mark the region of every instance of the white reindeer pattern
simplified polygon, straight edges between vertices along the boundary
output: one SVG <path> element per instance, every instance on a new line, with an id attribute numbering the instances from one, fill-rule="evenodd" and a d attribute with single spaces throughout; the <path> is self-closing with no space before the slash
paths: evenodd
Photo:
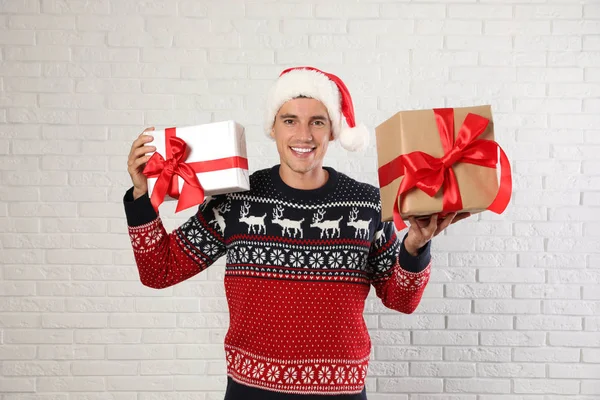
<path id="1" fill-rule="evenodd" d="M 380 246 L 384 243 L 386 239 L 385 233 L 386 232 L 382 229 L 375 233 L 375 238 L 374 238 L 376 245 Z"/>
<path id="2" fill-rule="evenodd" d="M 328 239 L 330 236 L 330 230 L 332 238 L 336 233 L 338 238 L 340 234 L 340 229 L 339 224 L 343 217 L 336 220 L 323 220 L 326 211 L 324 209 L 320 209 L 318 212 L 313 215 L 313 221 L 309 227 L 318 227 L 321 231 L 320 238 L 323 238 L 324 234 Z"/>
<path id="3" fill-rule="evenodd" d="M 224 234 L 226 226 L 225 220 L 223 215 L 230 210 L 232 204 L 228 203 L 223 203 L 217 207 L 213 207 L 212 211 L 215 217 L 214 219 L 209 222 L 212 224 L 216 224 L 219 228 L 222 234 Z"/>
<path id="4" fill-rule="evenodd" d="M 266 228 L 264 220 L 267 214 L 266 213 L 262 216 L 255 216 L 249 215 L 250 209 L 250 205 L 248 202 L 244 202 L 240 212 L 240 222 L 243 222 L 248 225 L 248 233 L 255 233 L 260 234 L 261 230 L 266 234 Z M 254 231 L 256 227 L 257 232 Z"/>
<path id="5" fill-rule="evenodd" d="M 303 236 L 303 231 L 301 225 L 305 219 L 298 220 L 282 219 L 284 210 L 281 205 L 277 205 L 275 210 L 273 212 L 273 218 L 271 222 L 278 225 L 282 226 L 282 235 L 288 235 L 292 236 L 292 230 L 293 232 L 293 237 L 296 237 L 299 232 L 301 239 Z"/>
<path id="6" fill-rule="evenodd" d="M 368 220 L 357 220 L 358 216 L 358 212 L 359 212 L 357 208 L 353 208 L 349 217 L 349 221 L 347 222 L 347 226 L 351 226 L 351 227 L 355 228 L 355 237 L 367 238 L 369 233 L 369 228 L 372 218 Z"/>

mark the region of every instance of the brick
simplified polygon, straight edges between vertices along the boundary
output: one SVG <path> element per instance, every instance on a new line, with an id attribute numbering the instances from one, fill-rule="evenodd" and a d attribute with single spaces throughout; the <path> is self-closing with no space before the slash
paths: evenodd
<path id="1" fill-rule="evenodd" d="M 133 31 L 135 32 L 146 31 L 145 27 L 146 21 L 144 17 L 132 15 L 126 16 L 114 16 L 116 15 L 105 16 L 96 14 L 92 16 L 81 15 L 76 18 L 77 29 L 83 31 Z M 149 20 L 148 23 L 149 32 L 153 26 Z M 169 23 L 165 20 L 165 24 Z M 198 28 L 200 28 L 200 24 L 198 24 Z"/>
<path id="2" fill-rule="evenodd" d="M 381 11 L 381 15 L 386 17 L 395 19 L 400 18 L 423 20 L 424 19 L 444 19 L 446 16 L 446 7 L 442 4 L 410 4 L 398 2 L 396 3 L 384 3 L 380 5 Z M 360 17 L 364 18 L 368 16 L 365 15 Z"/>
<path id="3" fill-rule="evenodd" d="M 585 146 L 553 145 L 553 158 L 576 160 L 594 159 L 597 157 L 597 153 L 600 148 L 600 146 L 595 146 L 591 145 Z M 566 188 L 562 187 L 561 190 Z"/>
<path id="4" fill-rule="evenodd" d="M 437 269 L 432 272 L 431 282 L 475 282 L 475 272 L 474 270 L 458 268 L 457 269 L 451 268 L 453 269 Z"/>
<path id="5" fill-rule="evenodd" d="M 543 238 L 523 237 L 476 237 L 476 250 L 481 251 L 540 251 L 544 250 L 544 242 Z"/>
<path id="6" fill-rule="evenodd" d="M 475 298 L 512 298 L 511 285 L 504 285 L 484 284 L 474 283 L 472 284 L 458 284 L 446 285 L 446 297 Z"/>
<path id="7" fill-rule="evenodd" d="M 11 31 L 2 31 L 2 34 L 0 36 L 0 44 L 5 45 L 35 45 L 35 34 L 33 31 L 17 30 Z"/>
<path id="8" fill-rule="evenodd" d="M 481 51 L 479 54 L 479 63 L 483 66 L 492 66 L 496 67 L 505 66 L 521 67 L 530 66 L 534 67 L 537 66 L 546 66 L 546 54 L 542 52 L 529 51 L 525 52 L 501 51 Z M 498 21 L 493 23 L 503 24 L 503 22 Z M 523 99 L 515 99 L 517 102 Z"/>
<path id="9" fill-rule="evenodd" d="M 516 223 L 514 227 L 515 236 L 529 236 L 552 237 L 569 237 L 582 236 L 582 225 L 575 223 L 538 222 L 534 223 Z"/>
<path id="10" fill-rule="evenodd" d="M 378 381 L 378 388 L 380 393 L 396 393 L 400 391 L 411 393 L 441 393 L 443 390 L 443 383 L 442 379 L 426 378 L 380 378 Z"/>
<path id="11" fill-rule="evenodd" d="M 583 299 L 592 300 L 600 300 L 600 293 L 597 289 L 597 286 L 586 286 L 588 287 L 583 287 Z"/>
<path id="12" fill-rule="evenodd" d="M 231 21 L 232 24 L 236 31 L 242 34 L 262 34 L 266 33 L 271 34 L 280 34 L 280 21 L 275 19 L 240 19 Z"/>
<path id="13" fill-rule="evenodd" d="M 600 190 L 600 178 L 593 176 L 547 176 L 546 181 L 546 189 L 557 190 L 560 188 L 562 190 Z M 582 212 L 569 208 L 565 208 L 558 210 L 553 214 L 554 218 L 561 218 L 558 220 L 570 219 L 569 215 L 574 216 Z M 586 213 L 586 217 L 595 216 Z"/>
<path id="14" fill-rule="evenodd" d="M 35 379 L 31 378 L 24 378 L 18 377 L 14 378 L 10 378 L 0 377 L 0 386 L 2 389 L 3 393 L 20 392 L 18 393 L 28 392 L 32 392 L 36 391 L 36 385 Z M 3 397 L 7 397 L 4 394 Z"/>
<path id="15" fill-rule="evenodd" d="M 549 36 L 540 35 L 536 36 L 519 36 L 515 37 L 514 50 L 524 51 L 528 49 L 533 49 L 551 51 L 573 51 L 582 50 L 582 38 L 579 36 Z"/>
<path id="16" fill-rule="evenodd" d="M 113 252 L 109 250 L 101 250 L 93 249 L 77 250 L 55 249 L 46 250 L 46 261 L 51 264 L 62 264 L 67 262 L 75 264 L 91 265 L 102 264 L 106 265 L 112 263 L 113 256 Z"/>
<path id="17" fill-rule="evenodd" d="M 41 30 L 50 30 L 54 29 L 61 30 L 71 30 L 75 28 L 75 16 L 25 15 L 13 15 L 9 17 L 8 25 L 10 29 L 31 29 L 36 31 Z"/>
<path id="18" fill-rule="evenodd" d="M 26 62 L 27 63 L 16 62 L 12 62 L 4 61 L 0 66 L 0 73 L 4 77 L 39 77 L 41 74 L 41 65 L 36 63 Z M 6 96 L 5 92 L 2 96 Z"/>
<path id="19" fill-rule="evenodd" d="M 581 386 L 581 393 L 584 394 L 593 394 L 595 395 L 600 394 L 600 380 L 589 380 L 587 381 L 582 381 Z"/>
<path id="20" fill-rule="evenodd" d="M 141 84 L 140 80 L 134 79 L 122 79 L 106 80 L 93 78 L 89 78 L 78 81 L 75 86 L 75 92 L 80 93 L 140 93 Z M 144 81 L 144 83 L 151 82 L 154 84 L 160 84 L 160 82 L 154 83 L 157 82 L 153 80 L 151 81 Z M 173 85 L 177 87 L 177 84 Z"/>
<path id="21" fill-rule="evenodd" d="M 517 76 L 515 69 L 510 67 L 452 67 L 450 77 L 453 80 L 468 82 L 488 82 L 490 76 L 494 76 L 494 82 L 516 82 Z"/>
<path id="22" fill-rule="evenodd" d="M 444 350 L 444 360 L 457 361 L 494 362 L 492 361 L 501 362 L 508 362 L 510 359 L 510 348 L 494 348 L 472 347 L 446 347 Z"/>
<path id="23" fill-rule="evenodd" d="M 600 238 L 580 238 L 577 240 L 574 238 L 563 238 L 563 240 L 552 238 L 548 239 L 548 248 L 558 251 L 566 252 L 570 251 L 579 252 L 591 252 L 596 249 L 600 248 Z M 597 218 L 592 218 L 593 221 Z"/>
<path id="24" fill-rule="evenodd" d="M 309 19 L 305 20 L 299 19 L 287 19 L 282 21 L 281 30 L 282 34 L 337 34 L 348 33 L 347 22 L 342 20 L 327 20 Z M 264 9 L 270 9 L 270 7 L 259 6 Z M 293 6 L 297 8 L 297 5 Z"/>
<path id="25" fill-rule="evenodd" d="M 89 156 L 85 157 L 50 155 L 43 155 L 41 161 L 43 170 L 54 170 L 77 171 L 81 170 L 84 171 L 104 171 L 106 167 L 106 160 L 102 157 L 97 157 Z M 123 165 L 127 164 L 124 160 Z"/>
<path id="26" fill-rule="evenodd" d="M 477 365 L 477 375 L 483 377 L 514 378 L 542 378 L 546 377 L 546 367 L 544 364 L 524 363 L 505 363 L 501 364 L 491 363 L 483 363 Z"/>
<path id="27" fill-rule="evenodd" d="M 519 174 L 530 175 L 567 175 L 580 174 L 582 163 L 574 161 L 557 160 L 539 161 L 534 162 L 522 160 L 517 160 L 514 164 L 516 170 Z M 566 142 L 564 138 L 566 135 L 561 135 Z M 576 142 L 577 137 L 573 138 Z"/>
<path id="28" fill-rule="evenodd" d="M 11 141 L 13 145 L 12 149 L 14 154 L 21 154 L 25 155 L 30 154 L 42 155 L 51 154 L 74 154 L 80 151 L 78 142 L 57 140 L 52 141 L 42 140 L 15 140 Z"/>
<path id="29" fill-rule="evenodd" d="M 210 343 L 208 330 L 203 329 L 144 329 L 142 336 L 142 342 L 145 343 L 168 344 L 183 344 L 206 343 Z"/>
<path id="30" fill-rule="evenodd" d="M 50 79 L 44 78 L 22 77 L 13 77 L 15 78 L 4 79 L 6 91 L 11 92 L 57 93 L 66 92 L 72 92 L 74 81 L 70 79 Z"/>
<path id="31" fill-rule="evenodd" d="M 593 36 L 589 35 L 587 36 L 583 36 L 583 43 L 582 47 L 584 51 L 596 51 L 600 50 L 600 36 Z"/>
<path id="32" fill-rule="evenodd" d="M 600 365 L 584 365 L 562 364 L 550 364 L 548 378 L 579 378 L 588 379 L 597 378 L 600 374 Z"/>
<path id="33" fill-rule="evenodd" d="M 548 271 L 548 283 L 567 284 L 596 284 L 600 283 L 600 270 L 573 270 L 564 269 L 560 270 L 556 270 Z"/>
<path id="34" fill-rule="evenodd" d="M 550 20 L 565 19 L 578 19 L 582 17 L 583 9 L 581 5 L 515 5 L 515 17 L 518 19 L 523 19 L 527 20 L 534 19 L 546 19 Z"/>
<path id="35" fill-rule="evenodd" d="M 513 317 L 506 315 L 474 315 L 456 316 L 450 315 L 448 318 L 448 329 L 469 330 L 488 330 L 511 329 L 513 328 Z"/>
<path id="36" fill-rule="evenodd" d="M 66 309 L 70 312 L 85 313 L 102 313 L 125 312 L 131 312 L 135 308 L 132 299 L 124 298 L 81 298 L 79 299 L 67 299 Z M 79 265 L 77 269 L 81 268 Z"/>
<path id="37" fill-rule="evenodd" d="M 396 19 L 392 20 L 388 19 L 366 20 L 350 20 L 348 23 L 348 33 L 356 35 L 356 34 L 365 35 L 365 31 L 369 33 L 369 35 L 374 34 L 380 35 L 409 34 L 414 32 L 414 22 L 410 20 L 398 20 Z M 378 39 L 382 39 L 381 35 Z"/>
<path id="38" fill-rule="evenodd" d="M 8 300 L 0 303 L 0 311 L 5 312 L 57 312 L 64 311 L 64 302 L 52 299 L 20 298 L 8 298 Z M 5 339 L 4 343 L 8 343 L 5 335 Z"/>
<path id="39" fill-rule="evenodd" d="M 512 18 L 512 6 L 508 5 L 483 5 L 479 4 L 475 5 L 455 4 L 450 4 L 448 7 L 448 16 L 451 18 L 465 18 L 468 16 L 473 17 L 476 19 L 508 19 Z"/>
<path id="40" fill-rule="evenodd" d="M 450 264 L 454 267 L 475 267 L 479 268 L 490 267 L 517 267 L 517 259 L 515 254 L 509 254 L 501 252 L 497 253 L 483 253 L 471 252 L 467 253 L 453 252 L 450 255 Z"/>
<path id="41" fill-rule="evenodd" d="M 535 269 L 517 268 L 504 268 L 500 269 L 483 269 L 479 270 L 479 282 L 500 282 L 523 283 L 529 283 L 544 282 L 545 278 L 544 271 Z"/>
<path id="42" fill-rule="evenodd" d="M 85 46 L 105 46 L 106 36 L 104 33 L 94 32 L 80 32 L 60 31 L 56 31 L 42 31 L 36 32 L 36 43 L 38 44 L 58 46 L 62 45 Z"/>
<path id="43" fill-rule="evenodd" d="M 540 301 L 536 300 L 492 300 L 476 299 L 474 302 L 475 313 L 492 314 L 539 314 L 541 309 Z"/>
<path id="44" fill-rule="evenodd" d="M 69 328 L 85 329 L 92 328 L 107 328 L 107 315 L 94 315 L 72 314 L 46 314 L 42 316 L 42 327 L 54 329 Z"/>
<path id="45" fill-rule="evenodd" d="M 186 0 L 179 2 L 178 7 L 179 15 L 186 17 L 203 17 L 207 16 L 208 9 L 207 3 L 200 3 L 196 1 L 190 0 Z"/>
<path id="46" fill-rule="evenodd" d="M 519 68 L 517 71 L 517 80 L 525 82 L 580 82 L 584 81 L 583 68 L 559 68 L 537 67 L 528 67 L 526 68 Z M 564 108 L 562 111 L 565 112 Z"/>
<path id="47" fill-rule="evenodd" d="M 406 49 L 430 49 L 434 51 L 439 51 L 443 49 L 444 45 L 444 36 L 440 35 L 412 35 L 404 37 L 400 41 L 396 36 L 379 35 L 377 41 L 378 48 L 387 49 L 385 48 Z"/>
<path id="48" fill-rule="evenodd" d="M 32 282 L 2 282 L 0 285 L 0 290 L 1 296 L 35 296 L 35 284 Z M 0 235 L 0 238 L 4 239 L 4 235 Z"/>
<path id="49" fill-rule="evenodd" d="M 596 206 L 600 205 L 600 193 L 589 192 L 587 193 L 582 193 L 583 196 L 582 201 L 582 205 L 589 206 Z"/>
<path id="50" fill-rule="evenodd" d="M 176 328 L 176 316 L 167 314 L 145 314 L 141 315 L 121 314 L 114 314 L 114 313 L 109 316 L 109 324 L 111 328 Z"/>
<path id="51" fill-rule="evenodd" d="M 578 349 L 546 347 L 537 347 L 533 348 L 515 348 L 514 350 L 513 361 L 532 362 L 579 362 L 580 358 L 580 350 Z"/>
<path id="52" fill-rule="evenodd" d="M 583 316 L 588 315 L 593 315 L 599 312 L 600 308 L 600 302 L 576 300 L 552 300 L 544 302 L 544 314 L 569 315 L 579 315 Z"/>
<path id="53" fill-rule="evenodd" d="M 579 66 L 583 67 L 590 66 L 594 66 L 598 65 L 597 60 L 600 59 L 600 52 L 582 52 L 569 51 L 565 52 L 552 52 L 548 53 L 548 66 Z"/>
<path id="54" fill-rule="evenodd" d="M 556 380 L 550 379 L 514 379 L 514 393 L 529 393 L 552 394 L 579 394 L 579 382 L 577 381 Z"/>
<path id="55" fill-rule="evenodd" d="M 446 379 L 445 386 L 446 391 L 452 393 L 511 393 L 511 384 L 510 380 L 496 379 L 484 379 L 478 378 L 476 379 Z"/>
<path id="56" fill-rule="evenodd" d="M 421 331 L 413 332 L 413 343 L 419 345 L 460 345 L 464 346 L 469 345 L 478 345 L 478 336 L 477 332 L 467 332 L 445 331 L 431 331 L 425 332 Z"/>
<path id="57" fill-rule="evenodd" d="M 551 299 L 580 299 L 580 290 L 579 286 L 569 286 L 562 284 L 551 285 L 545 284 L 528 284 L 526 285 L 515 285 L 515 298 L 528 298 Z"/>
<path id="58" fill-rule="evenodd" d="M 293 51 L 281 50 L 277 50 L 275 57 L 278 64 L 288 64 L 302 62 L 301 60 L 306 63 L 319 63 L 342 64 L 342 57 L 343 53 L 339 51 L 326 51 L 322 50 L 318 51 L 301 51 L 297 50 Z M 271 58 L 271 56 L 265 53 L 263 57 L 267 57 Z M 272 63 L 272 60 L 267 62 Z M 250 62 L 254 63 L 256 62 L 252 61 Z"/>
<path id="59" fill-rule="evenodd" d="M 484 51 L 493 48 L 500 51 L 505 50 L 512 50 L 512 42 L 510 37 L 494 36 L 461 36 L 458 35 L 454 36 L 447 36 L 445 39 L 447 48 L 451 50 Z"/>
<path id="60" fill-rule="evenodd" d="M 45 77 L 57 78 L 55 77 L 63 78 L 67 77 L 76 78 L 108 78 L 111 76 L 110 65 L 105 63 L 84 62 L 72 63 L 62 63 L 44 63 L 42 66 L 42 75 Z"/>
<path id="61" fill-rule="evenodd" d="M 333 50 L 346 49 L 371 49 L 376 47 L 376 37 L 369 35 L 347 35 L 341 36 L 319 35 L 310 35 L 307 43 L 311 48 L 318 49 L 329 49 Z M 298 42 L 301 47 L 306 47 L 304 41 L 304 40 Z M 272 45 L 268 47 L 273 47 Z"/>
<path id="62" fill-rule="evenodd" d="M 516 20 L 512 20 L 509 18 L 505 21 L 484 20 L 484 33 L 487 35 L 546 35 L 551 33 L 551 21 L 540 21 L 532 20 L 528 21 Z"/>
<path id="63" fill-rule="evenodd" d="M 579 198 L 581 194 L 569 191 L 551 191 L 543 190 L 537 191 L 530 190 L 526 191 L 521 191 L 514 193 L 514 203 L 518 205 L 535 205 L 552 207 L 561 206 L 574 206 L 579 205 Z M 536 224 L 520 224 L 522 232 L 527 229 L 526 226 L 546 226 L 550 227 L 553 224 L 540 223 Z M 515 224 L 515 233 L 517 228 Z"/>
<path id="64" fill-rule="evenodd" d="M 73 332 L 68 330 L 58 329 L 44 329 L 44 334 L 41 336 L 38 330 L 32 329 L 25 330 L 21 329 L 17 330 L 9 330 L 4 332 L 4 343 L 9 344 L 68 344 L 73 343 Z"/>
<path id="65" fill-rule="evenodd" d="M 36 358 L 36 346 L 12 346 L 4 344 L 0 349 L 0 357 L 2 357 L 3 361 L 16 360 L 32 360 Z"/>
<path id="66" fill-rule="evenodd" d="M 459 363 L 437 362 L 410 362 L 410 376 L 415 377 L 473 377 L 476 375 L 475 364 L 469 363 Z"/>
<path id="67" fill-rule="evenodd" d="M 321 4 L 316 4 L 315 11 L 316 18 L 375 18 L 379 17 L 379 11 L 380 5 L 376 4 L 330 4 L 325 3 Z M 265 13 L 265 7 L 254 7 L 255 5 L 251 3 L 247 6 L 256 8 L 252 12 L 258 13 L 257 17 L 274 17 L 278 18 L 281 15 L 292 14 L 296 17 L 303 17 L 310 18 L 312 15 L 311 7 L 301 7 L 298 14 L 298 4 L 293 4 L 293 12 L 282 13 L 280 7 L 284 8 L 285 11 L 290 11 L 291 4 L 278 4 L 275 10 L 269 7 L 267 13 L 271 15 L 260 15 Z M 383 4 L 382 6 L 382 14 L 389 18 L 395 18 L 400 15 L 390 15 L 394 9 Z M 250 14 L 250 8 L 247 8 L 246 15 Z M 301 4 L 304 6 L 310 6 L 307 4 Z M 275 14 L 274 11 L 280 11 Z"/>
<path id="68" fill-rule="evenodd" d="M 136 62 L 140 60 L 140 50 L 131 48 L 114 48 L 86 47 L 74 47 L 71 55 L 73 62 Z M 143 59 L 142 57 L 142 61 L 149 61 Z M 141 55 L 145 55 L 144 51 Z"/>
<path id="69" fill-rule="evenodd" d="M 422 330 L 443 329 L 445 325 L 443 316 L 433 316 L 415 315 L 410 317 L 403 315 L 382 315 L 380 318 L 380 328 L 385 329 L 399 329 Z"/>
<path id="70" fill-rule="evenodd" d="M 8 113 L 8 121 L 14 123 L 34 123 L 57 124 L 76 124 L 76 115 L 75 111 L 68 110 L 41 109 L 37 108 L 11 108 Z M 77 143 L 72 143 L 73 145 L 77 145 Z"/>
<path id="71" fill-rule="evenodd" d="M 583 353 L 583 357 L 582 361 L 588 363 L 599 363 L 600 361 L 600 349 L 586 349 Z"/>
<path id="72" fill-rule="evenodd" d="M 39 220 L 31 218 L 6 218 L 2 217 L 0 220 L 0 232 L 23 233 L 36 233 L 40 231 L 39 224 Z"/>
<path id="73" fill-rule="evenodd" d="M 39 199 L 39 188 L 23 187 L 10 187 L 6 186 L 1 188 L 0 189 L 0 200 L 5 201 L 31 201 Z"/>
<path id="74" fill-rule="evenodd" d="M 505 331 L 503 332 L 481 332 L 480 344 L 486 346 L 509 346 L 513 347 L 524 346 L 541 346 L 545 344 L 546 338 L 546 334 L 543 332 L 523 332 Z"/>
<path id="75" fill-rule="evenodd" d="M 43 13 L 54 14 L 86 14 L 90 15 L 103 14 L 109 14 L 109 0 L 103 0 L 91 2 L 79 0 L 42 0 L 42 9 Z"/>
<path id="76" fill-rule="evenodd" d="M 42 377 L 36 379 L 36 389 L 42 392 L 87 392 L 102 391 L 106 390 L 106 386 L 102 377 L 66 377 L 54 378 Z"/>

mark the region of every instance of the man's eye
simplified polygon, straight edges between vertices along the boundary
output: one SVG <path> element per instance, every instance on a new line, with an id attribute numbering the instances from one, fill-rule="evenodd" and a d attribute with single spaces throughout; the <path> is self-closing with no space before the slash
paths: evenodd
<path id="1" fill-rule="evenodd" d="M 324 124 L 324 122 L 322 121 L 316 121 L 314 122 L 316 125 L 323 126 Z"/>
<path id="2" fill-rule="evenodd" d="M 285 120 L 284 119 L 284 124 L 289 124 L 293 123 L 293 120 L 289 119 Z"/>

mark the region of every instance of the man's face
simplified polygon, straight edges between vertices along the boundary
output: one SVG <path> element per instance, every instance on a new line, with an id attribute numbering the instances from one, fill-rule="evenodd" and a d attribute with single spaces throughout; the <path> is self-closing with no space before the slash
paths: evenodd
<path id="1" fill-rule="evenodd" d="M 332 127 L 326 107 L 320 101 L 310 98 L 296 98 L 285 103 L 280 109 L 276 116 L 271 135 L 275 139 L 282 164 L 286 164 L 293 172 L 305 173 L 321 167 L 329 142 L 333 138 Z"/>

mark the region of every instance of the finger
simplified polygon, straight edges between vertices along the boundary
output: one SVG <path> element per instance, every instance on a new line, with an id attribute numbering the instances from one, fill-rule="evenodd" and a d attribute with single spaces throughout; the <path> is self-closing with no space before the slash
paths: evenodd
<path id="1" fill-rule="evenodd" d="M 453 212 L 443 219 L 443 220 L 439 225 L 436 230 L 434 236 L 436 236 L 449 226 L 452 222 L 458 213 L 454 212 Z"/>
<path id="2" fill-rule="evenodd" d="M 135 150 L 154 140 L 154 137 L 150 135 L 145 134 L 141 134 L 132 144 L 129 155 L 130 157 L 134 152 Z"/>
<path id="3" fill-rule="evenodd" d="M 425 233 L 428 235 L 430 235 L 434 233 L 437 228 L 438 224 L 438 214 L 433 214 L 435 215 L 432 215 L 429 221 L 429 223 L 425 229 Z"/>
<path id="4" fill-rule="evenodd" d="M 410 217 L 408 217 L 408 219 L 412 228 L 413 225 L 417 231 L 421 232 L 421 228 L 419 223 L 416 217 L 412 216 Z"/>
<path id="5" fill-rule="evenodd" d="M 147 128 L 143 131 L 141 135 L 145 133 L 145 132 L 154 131 L 155 129 L 155 127 L 149 127 Z"/>
<path id="6" fill-rule="evenodd" d="M 453 224 L 459 221 L 467 218 L 471 216 L 472 214 L 468 212 L 463 212 L 465 213 L 460 213 L 453 219 L 452 224 Z"/>
<path id="7" fill-rule="evenodd" d="M 137 158 L 130 166 L 130 172 L 135 172 L 143 165 L 147 163 L 151 156 L 142 156 L 144 157 Z"/>

